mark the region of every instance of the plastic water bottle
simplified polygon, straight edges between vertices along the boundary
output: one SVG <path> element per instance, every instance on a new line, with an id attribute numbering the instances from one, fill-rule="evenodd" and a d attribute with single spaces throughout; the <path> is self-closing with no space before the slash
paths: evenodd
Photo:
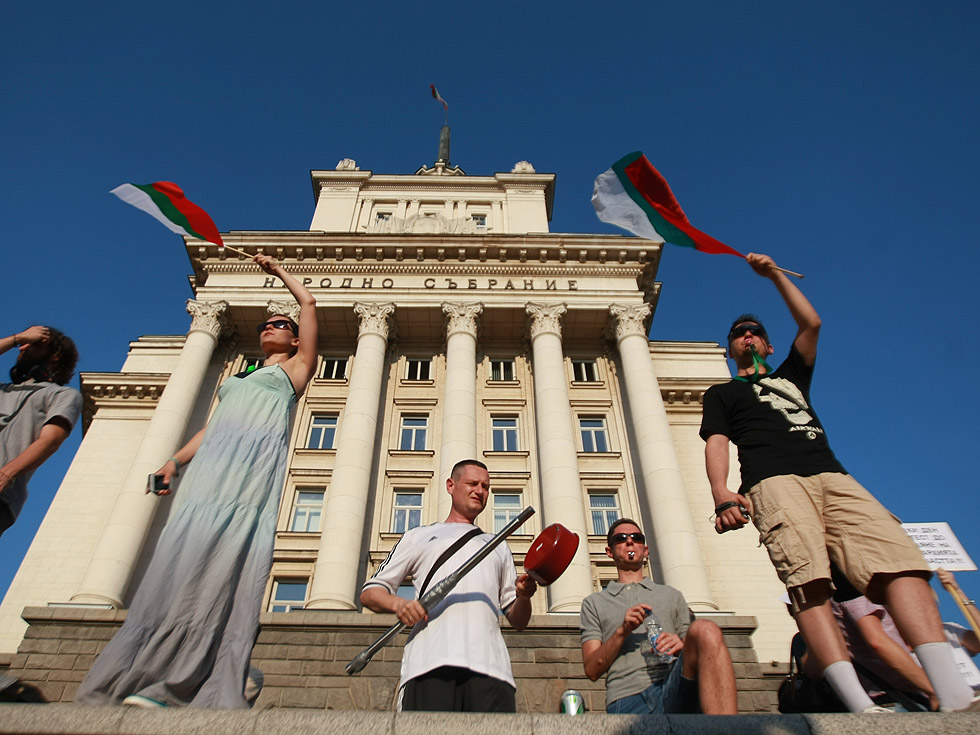
<path id="1" fill-rule="evenodd" d="M 659 652 L 656 647 L 656 643 L 663 630 L 658 621 L 653 616 L 649 616 L 646 622 L 648 641 L 652 650 L 651 655 L 655 656 L 659 663 L 664 664 L 668 664 L 675 658 L 671 654 Z"/>

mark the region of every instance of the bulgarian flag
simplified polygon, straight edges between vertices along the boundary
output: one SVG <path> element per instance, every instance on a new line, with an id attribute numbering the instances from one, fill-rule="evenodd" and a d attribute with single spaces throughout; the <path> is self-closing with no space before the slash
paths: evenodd
<path id="1" fill-rule="evenodd" d="M 118 186 L 110 192 L 126 202 L 151 215 L 175 233 L 214 243 L 224 248 L 224 245 L 217 228 L 210 216 L 201 208 L 186 198 L 182 189 L 173 182 L 156 182 L 151 184 L 139 185 L 128 183 Z"/>
<path id="2" fill-rule="evenodd" d="M 448 103 L 442 98 L 434 84 L 430 84 L 430 86 L 432 97 L 443 105 L 445 111 L 448 112 Z"/>
<path id="3" fill-rule="evenodd" d="M 693 227 L 673 194 L 666 179 L 658 172 L 641 152 L 634 152 L 622 158 L 595 179 L 592 203 L 600 220 L 620 227 L 642 238 L 693 248 L 701 252 L 745 256 L 739 252 Z"/>

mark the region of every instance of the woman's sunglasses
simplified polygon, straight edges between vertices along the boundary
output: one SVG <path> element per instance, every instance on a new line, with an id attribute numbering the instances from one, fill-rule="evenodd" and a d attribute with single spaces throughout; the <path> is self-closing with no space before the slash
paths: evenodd
<path id="1" fill-rule="evenodd" d="M 260 334 L 270 325 L 274 328 L 284 330 L 289 329 L 296 335 L 296 330 L 293 324 L 288 320 L 274 320 L 272 321 L 268 321 L 260 324 L 256 327 L 256 331 Z"/>

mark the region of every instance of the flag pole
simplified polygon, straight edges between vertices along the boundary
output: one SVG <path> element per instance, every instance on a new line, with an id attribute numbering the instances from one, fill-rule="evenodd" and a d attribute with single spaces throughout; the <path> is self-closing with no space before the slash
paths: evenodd
<path id="1" fill-rule="evenodd" d="M 223 248 L 244 256 L 250 258 L 254 257 L 252 255 L 246 252 L 225 244 L 220 247 L 224 247 Z"/>
<path id="2" fill-rule="evenodd" d="M 776 266 L 773 266 L 775 270 L 791 276 L 795 277 L 802 280 L 805 276 L 803 274 L 790 270 Z"/>
<path id="3" fill-rule="evenodd" d="M 963 615 L 969 623 L 978 637 L 980 637 L 980 628 L 967 609 L 964 600 L 953 586 L 949 585 L 943 584 L 944 589 L 949 593 L 956 603 Z"/>

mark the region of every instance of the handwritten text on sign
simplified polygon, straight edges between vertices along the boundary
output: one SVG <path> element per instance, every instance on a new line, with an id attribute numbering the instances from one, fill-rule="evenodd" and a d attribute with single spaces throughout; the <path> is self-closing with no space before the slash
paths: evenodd
<path id="1" fill-rule="evenodd" d="M 977 567 L 958 540 L 947 523 L 902 523 L 904 529 L 917 545 L 932 568 L 942 567 L 951 571 L 976 571 Z"/>

